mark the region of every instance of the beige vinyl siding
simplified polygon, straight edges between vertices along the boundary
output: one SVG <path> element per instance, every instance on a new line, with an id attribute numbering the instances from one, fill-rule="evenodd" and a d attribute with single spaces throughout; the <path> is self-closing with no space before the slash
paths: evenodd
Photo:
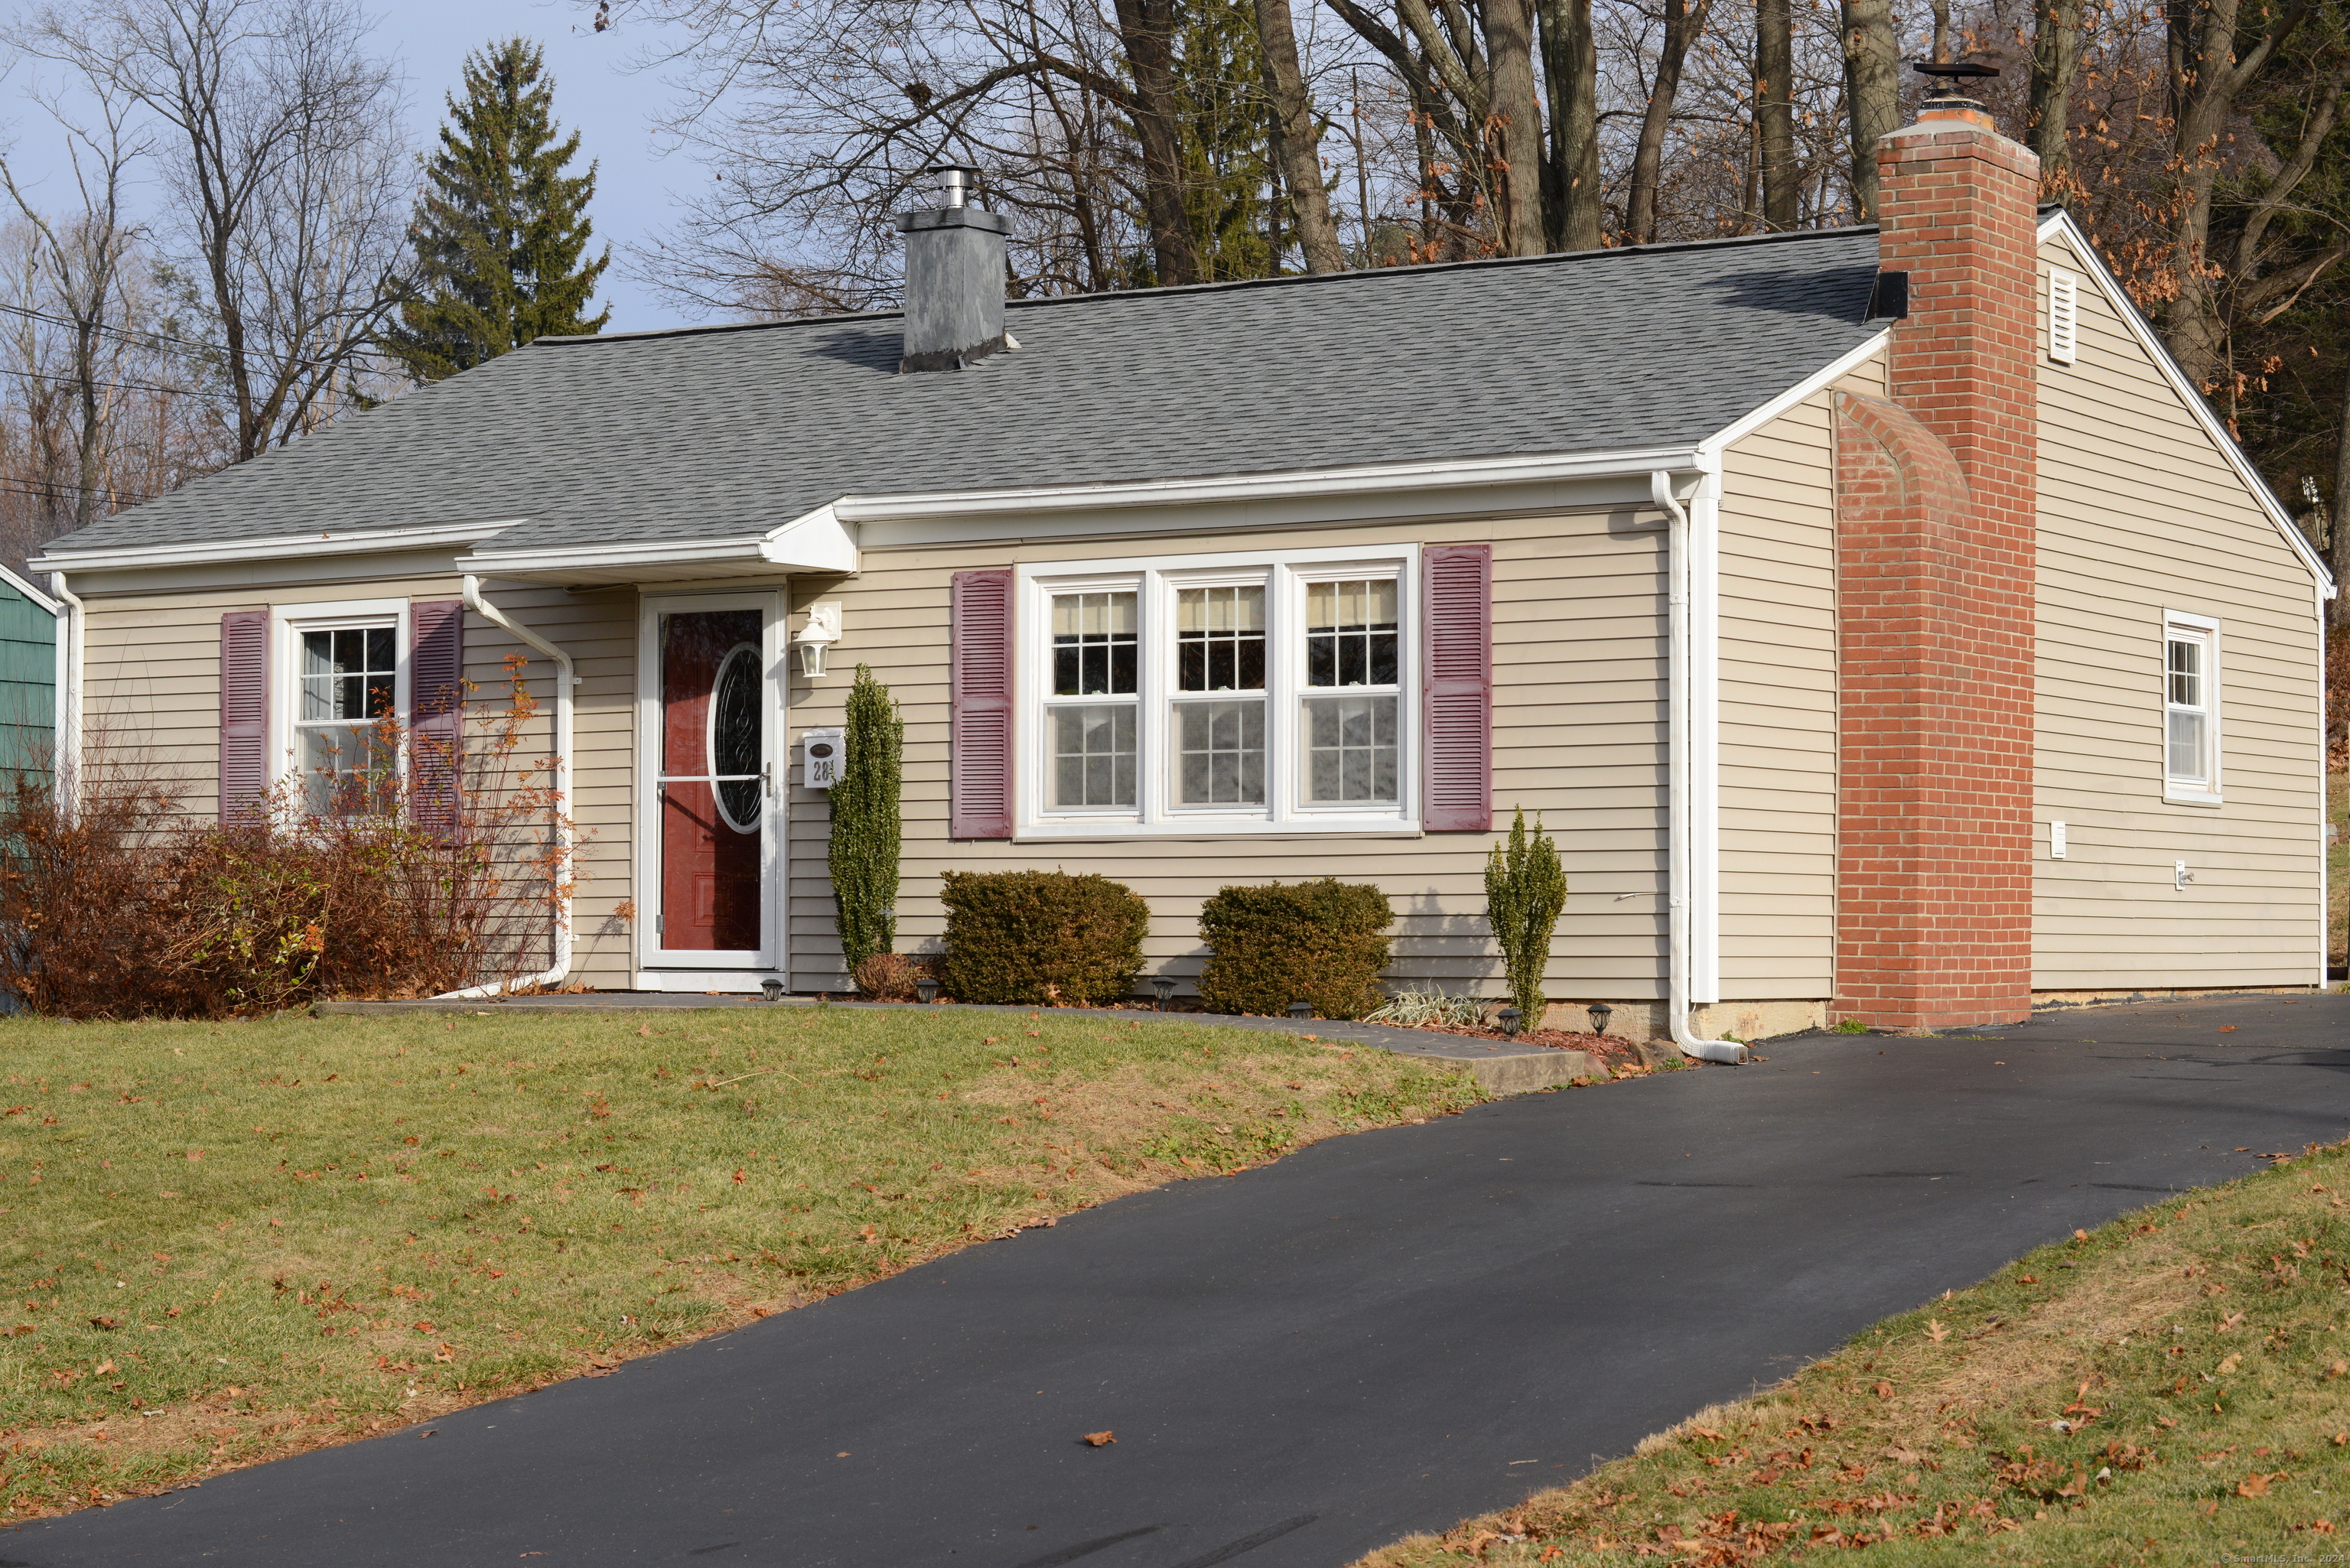
<path id="1" fill-rule="evenodd" d="M 2080 357 L 2070 366 L 2040 358 L 2041 421 L 2034 989 L 2073 991 L 2312 983 L 2318 978 L 2321 883 L 2317 617 L 2314 580 L 2080 262 L 2061 241 L 2043 246 L 2042 264 L 2080 275 Z M 2220 620 L 2222 805 L 2167 805 L 2163 798 L 2163 615 L 2171 609 Z M 2068 823 L 2069 857 L 2048 857 L 2050 821 Z M 2173 866 L 2184 859 L 2196 877 L 2184 893 L 2173 888 Z"/>
<path id="2" fill-rule="evenodd" d="M 1657 998 L 1663 987 L 1663 529 L 1628 509 L 1484 520 L 1211 535 L 1153 542 L 1148 553 L 1169 560 L 1216 552 L 1490 541 L 1494 548 L 1494 805 L 1503 826 L 1516 805 L 1541 812 L 1567 861 L 1572 894 L 1554 942 L 1548 988 L 1554 998 Z M 862 659 L 894 691 L 906 720 L 904 879 L 899 901 L 902 950 L 937 950 L 943 929 L 941 872 L 1030 867 L 1100 873 L 1128 883 L 1152 905 L 1148 971 L 1195 976 L 1203 957 L 1195 928 L 1200 902 L 1222 884 L 1331 876 L 1380 885 L 1399 915 L 1391 981 L 1497 994 L 1499 969 L 1482 914 L 1486 835 L 1438 834 L 1418 838 L 1324 836 L 1035 843 L 947 839 L 947 695 L 950 578 L 956 570 L 1133 556 L 1133 544 L 1060 541 L 866 551 L 858 578 L 798 586 L 795 608 L 822 597 L 843 602 L 845 634 L 835 654 L 842 673 L 814 686 L 794 680 L 790 733 L 838 722 L 850 670 Z M 794 783 L 790 821 L 792 984 L 804 990 L 843 987 L 824 857 L 827 817 L 820 798 Z"/>
<path id="3" fill-rule="evenodd" d="M 1804 400 L 1724 451 L 1718 528 L 1720 981 L 1722 1001 L 1827 998 L 1834 981 L 1837 783 L 1836 576 L 1832 392 Z"/>
<path id="4" fill-rule="evenodd" d="M 94 768 L 113 762 L 147 768 L 170 784 L 191 817 L 209 820 L 218 810 L 221 616 L 226 612 L 364 599 L 446 600 L 461 597 L 461 583 L 454 574 L 275 587 L 261 596 L 247 588 L 88 597 L 85 690 L 87 746 Z M 615 912 L 631 898 L 629 810 L 634 738 L 635 596 L 630 592 L 577 594 L 536 586 L 492 584 L 484 592 L 501 609 L 571 653 L 582 683 L 577 690 L 574 807 L 583 876 L 575 915 L 575 975 L 594 985 L 627 986 L 630 967 L 628 930 Z M 502 711 L 510 700 L 504 660 L 510 651 L 530 657 L 525 672 L 538 711 L 523 731 L 529 756 L 544 756 L 551 747 L 553 674 L 546 660 L 470 612 L 464 627 L 465 668 L 477 711 Z M 273 706 L 287 700 L 284 691 L 272 691 Z"/>

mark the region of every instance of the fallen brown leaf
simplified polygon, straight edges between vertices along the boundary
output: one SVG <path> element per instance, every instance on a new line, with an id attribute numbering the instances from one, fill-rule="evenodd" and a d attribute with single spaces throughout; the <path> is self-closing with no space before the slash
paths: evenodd
<path id="1" fill-rule="evenodd" d="M 1114 1444 L 1116 1440 L 1113 1431 L 1107 1429 L 1100 1431 L 1085 1434 L 1082 1440 L 1089 1446 L 1099 1447 Z"/>

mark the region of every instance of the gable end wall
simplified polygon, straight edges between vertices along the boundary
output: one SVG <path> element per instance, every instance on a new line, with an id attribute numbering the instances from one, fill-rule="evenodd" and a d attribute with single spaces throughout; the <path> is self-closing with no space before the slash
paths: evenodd
<path id="1" fill-rule="evenodd" d="M 2312 575 L 2178 397 L 2064 238 L 2043 244 L 2043 324 L 2037 360 L 2041 411 L 2033 988 L 2043 994 L 2312 984 L 2320 977 L 2322 850 L 2316 639 L 2320 602 Z M 2162 617 L 2166 609 L 2206 614 L 2221 621 L 2223 805 L 2168 805 L 2163 799 Z M 2045 267 L 2079 274 L 2080 353 L 2072 366 L 2045 358 Z M 2068 857 L 2049 857 L 2050 821 L 2068 823 Z M 2184 859 L 2195 877 L 2184 892 L 2173 887 L 2174 864 Z"/>

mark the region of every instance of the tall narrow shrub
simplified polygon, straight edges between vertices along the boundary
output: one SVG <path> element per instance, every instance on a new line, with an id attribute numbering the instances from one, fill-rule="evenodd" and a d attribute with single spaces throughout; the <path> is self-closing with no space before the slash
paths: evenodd
<path id="1" fill-rule="evenodd" d="M 830 792 L 831 819 L 829 868 L 837 903 L 836 920 L 846 967 L 852 971 L 868 958 L 894 949 L 895 904 L 899 880 L 903 723 L 898 706 L 868 666 L 860 663 L 846 705 L 845 755 L 840 778 Z"/>
<path id="2" fill-rule="evenodd" d="M 1502 950 L 1513 1004 L 1520 1010 L 1524 1029 L 1538 1028 L 1544 1004 L 1542 986 L 1551 937 L 1568 895 L 1567 880 L 1556 849 L 1542 828 L 1539 814 L 1533 835 L 1528 835 L 1522 807 L 1517 810 L 1508 840 L 1492 847 L 1485 873 L 1489 920 Z"/>

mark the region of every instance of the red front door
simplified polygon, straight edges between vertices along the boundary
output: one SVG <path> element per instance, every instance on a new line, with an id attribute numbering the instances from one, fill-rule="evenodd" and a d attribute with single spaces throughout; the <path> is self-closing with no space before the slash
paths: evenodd
<path id="1" fill-rule="evenodd" d="M 755 609 L 669 613 L 660 623 L 661 701 L 660 806 L 661 873 L 659 948 L 672 951 L 754 952 L 762 948 L 764 828 L 768 805 L 764 739 L 766 695 L 762 614 Z"/>

